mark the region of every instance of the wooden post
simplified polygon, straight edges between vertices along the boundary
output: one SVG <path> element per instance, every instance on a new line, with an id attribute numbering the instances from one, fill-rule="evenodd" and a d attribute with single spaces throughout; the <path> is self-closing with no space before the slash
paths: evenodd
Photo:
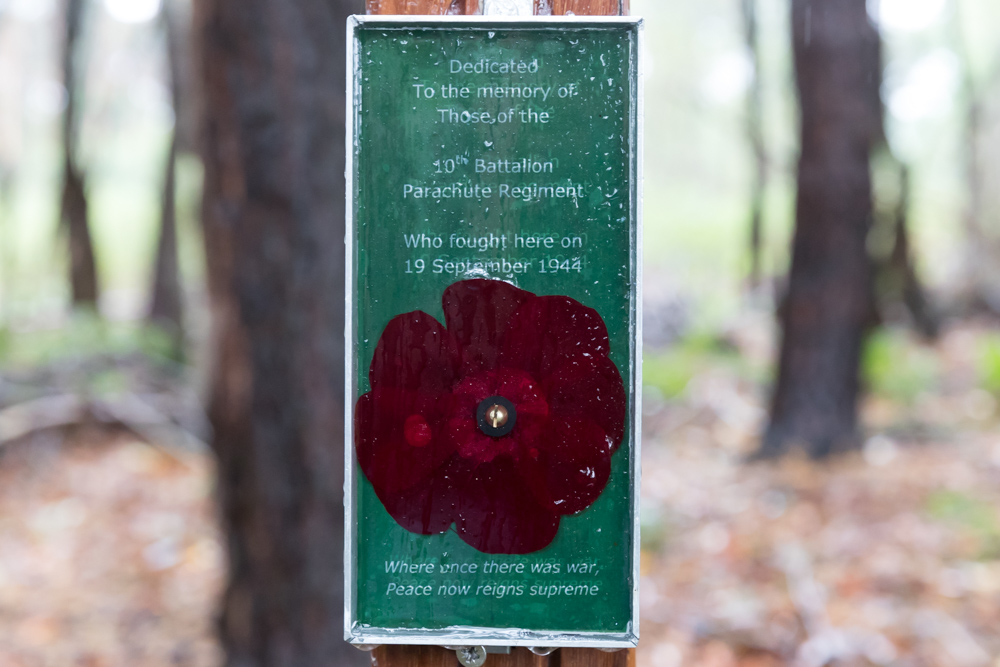
<path id="1" fill-rule="evenodd" d="M 610 653 L 598 649 L 562 648 L 547 656 L 538 656 L 523 648 L 515 648 L 509 655 L 490 654 L 485 667 L 636 667 L 635 649 Z M 372 664 L 381 667 L 460 667 L 455 652 L 440 647 L 394 646 L 385 645 L 372 652 Z M 367 14 L 397 14 L 430 15 L 459 14 L 479 14 L 481 0 L 366 0 Z M 535 13 L 540 13 L 540 7 L 550 5 L 552 15 L 628 15 L 629 0 L 535 0 Z"/>
<path id="2" fill-rule="evenodd" d="M 556 651 L 548 656 L 537 656 L 525 648 L 515 648 L 509 655 L 499 654 L 490 654 L 484 667 L 636 667 L 635 649 L 609 653 L 597 649 L 565 648 Z M 372 653 L 372 665 L 380 667 L 461 667 L 455 652 L 439 647 L 381 646 Z"/>

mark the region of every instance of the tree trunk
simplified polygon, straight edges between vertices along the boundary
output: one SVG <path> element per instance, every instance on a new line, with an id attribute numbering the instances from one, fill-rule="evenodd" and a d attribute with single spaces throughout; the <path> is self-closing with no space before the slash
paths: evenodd
<path id="1" fill-rule="evenodd" d="M 937 337 L 942 323 L 918 274 L 909 239 L 910 215 L 910 168 L 893 153 L 886 134 L 886 109 L 880 93 L 882 86 L 882 43 L 879 35 L 874 44 L 874 53 L 868 52 L 874 68 L 873 80 L 868 87 L 867 98 L 878 122 L 869 160 L 873 183 L 873 201 L 878 203 L 873 212 L 873 229 L 869 235 L 867 245 L 873 261 L 874 281 L 870 319 L 873 326 L 890 321 L 894 312 L 908 311 L 910 324 L 926 339 L 931 340 Z"/>
<path id="2" fill-rule="evenodd" d="M 99 295 L 96 273 L 96 264 L 92 241 L 90 234 L 88 206 L 83 175 L 67 160 L 65 164 L 63 180 L 63 192 L 61 202 L 61 224 L 67 229 L 70 260 L 70 281 L 73 306 L 96 307 Z"/>
<path id="3" fill-rule="evenodd" d="M 345 41 L 345 17 L 363 10 L 363 3 L 335 0 L 200 0 L 197 8 L 206 121 L 204 146 L 205 188 L 203 208 L 209 284 L 213 307 L 216 357 L 209 409 L 219 476 L 218 490 L 228 542 L 229 583 L 223 600 L 219 630 L 229 666 L 302 666 L 368 664 L 368 657 L 343 642 L 343 348 Z"/>
<path id="4" fill-rule="evenodd" d="M 986 269 L 996 263 L 998 249 L 998 238 L 989 232 L 986 212 L 988 191 L 983 151 L 984 131 L 988 125 L 986 116 L 991 95 L 1000 81 L 1000 61 L 995 61 L 983 77 L 977 77 L 974 72 L 972 59 L 967 42 L 963 34 L 963 2 L 955 3 L 952 19 L 954 51 L 958 54 L 962 70 L 962 84 L 959 98 L 962 106 L 962 153 L 966 199 L 963 215 L 964 238 L 964 276 L 973 311 L 983 311 L 1000 314 L 1000 293 L 993 275 Z"/>
<path id="5" fill-rule="evenodd" d="M 149 316 L 150 320 L 175 332 L 181 332 L 182 317 L 177 243 L 175 190 L 176 186 L 176 139 L 172 139 L 169 147 L 164 174 L 164 182 L 161 206 L 161 225 L 156 254 L 152 295 Z"/>
<path id="6" fill-rule="evenodd" d="M 63 80 L 67 96 L 67 102 L 62 122 L 63 174 L 62 194 L 60 205 L 60 225 L 66 229 L 69 249 L 70 281 L 73 306 L 96 307 L 99 296 L 95 257 L 89 227 L 88 203 L 86 193 L 85 177 L 76 159 L 79 119 L 79 77 L 77 71 L 78 45 L 83 22 L 84 0 L 66 0 L 62 63 Z"/>
<path id="7" fill-rule="evenodd" d="M 747 96 L 746 117 L 746 128 L 747 136 L 753 156 L 753 173 L 751 187 L 749 244 L 750 264 L 749 281 L 751 289 L 758 287 L 761 279 L 761 251 L 762 245 L 764 201 L 767 184 L 767 154 L 763 131 L 761 68 L 758 39 L 757 0 L 742 0 L 746 47 L 752 59 L 754 76 Z"/>
<path id="8" fill-rule="evenodd" d="M 180 53 L 176 26 L 171 3 L 166 1 L 161 10 L 161 22 L 169 67 L 171 99 L 175 117 L 175 124 L 164 169 L 164 180 L 161 204 L 161 222 L 156 254 L 148 320 L 166 330 L 173 341 L 175 355 L 182 355 L 184 334 L 183 321 L 182 292 L 177 243 L 176 196 L 176 167 L 181 101 Z"/>
<path id="9" fill-rule="evenodd" d="M 148 320 L 152 323 L 164 329 L 174 342 L 174 352 L 178 355 L 182 353 L 184 336 L 183 319 L 182 292 L 177 243 L 176 198 L 175 200 L 177 140 L 172 137 L 164 171 L 164 183 L 162 196 L 160 233 L 157 244 Z"/>
<path id="10" fill-rule="evenodd" d="M 916 270 L 909 238 L 909 206 L 911 202 L 910 169 L 905 165 L 899 164 L 900 193 L 894 217 L 894 242 L 889 261 L 889 270 L 899 277 L 900 291 L 899 298 L 910 313 L 915 328 L 928 340 L 933 340 L 939 335 L 941 324 L 928 297 Z"/>
<path id="11" fill-rule="evenodd" d="M 781 313 L 783 333 L 777 385 L 772 404 L 771 419 L 760 454 L 766 456 L 779 455 L 792 446 L 802 446 L 815 458 L 858 445 L 857 420 L 860 357 L 871 303 L 873 269 L 865 245 L 873 214 L 869 159 L 871 147 L 878 136 L 880 121 L 873 97 L 878 95 L 879 49 L 877 33 L 868 20 L 865 0 L 792 0 L 792 22 L 796 81 L 801 107 L 801 153 L 799 163 L 796 220 L 788 294 Z"/>

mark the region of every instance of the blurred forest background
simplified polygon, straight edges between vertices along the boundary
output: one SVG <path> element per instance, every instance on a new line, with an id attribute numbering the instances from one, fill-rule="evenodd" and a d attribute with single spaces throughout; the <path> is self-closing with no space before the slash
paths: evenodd
<path id="1" fill-rule="evenodd" d="M 828 1 L 863 19 L 846 32 L 812 17 L 810 0 L 632 0 L 632 14 L 646 17 L 645 239 L 642 625 L 638 664 L 652 667 L 805 665 L 1000 666 L 1000 187 L 1000 20 L 996 0 L 860 0 Z M 213 317 L 226 319 L 209 287 L 231 261 L 217 229 L 203 223 L 203 183 L 213 183 L 202 120 L 219 97 L 198 84 L 219 75 L 194 55 L 200 15 L 209 34 L 232 19 L 183 0 L 0 0 L 0 667 L 47 665 L 217 665 L 225 656 L 262 650 L 233 620 L 267 576 L 238 557 L 252 541 L 240 536 L 241 507 L 228 493 L 247 477 L 233 449 L 215 370 L 238 342 L 221 348 L 211 332 Z M 808 132 L 803 105 L 860 111 L 862 140 L 860 178 L 816 179 L 808 156 L 851 139 Z M 849 180 L 873 206 L 853 220 L 861 264 L 837 264 L 844 235 L 800 234 L 792 263 L 797 199 L 801 223 L 840 198 Z M 811 347 L 836 350 L 826 362 L 796 367 Z M 248 619 L 255 632 L 302 623 L 292 620 Z M 827 48 L 828 63 L 808 58 L 813 38 Z M 841 415 L 832 426 L 796 414 Z M 842 323 L 853 317 L 841 338 L 823 338 Z M 828 301 L 808 290 L 826 280 Z M 310 557 L 283 553 L 280 565 Z M 344 15 L 363 7 L 340 2 Z M 819 143 L 803 151 L 803 134 Z M 328 67 L 339 83 L 340 63 Z"/>

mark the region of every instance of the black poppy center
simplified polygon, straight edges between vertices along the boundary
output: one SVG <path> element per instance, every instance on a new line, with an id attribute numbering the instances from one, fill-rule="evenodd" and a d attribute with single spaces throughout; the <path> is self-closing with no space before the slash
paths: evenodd
<path id="1" fill-rule="evenodd" d="M 477 420 L 480 430 L 489 437 L 501 437 L 511 433 L 516 423 L 516 409 L 512 402 L 501 396 L 493 396 L 482 400 L 477 409 Z"/>

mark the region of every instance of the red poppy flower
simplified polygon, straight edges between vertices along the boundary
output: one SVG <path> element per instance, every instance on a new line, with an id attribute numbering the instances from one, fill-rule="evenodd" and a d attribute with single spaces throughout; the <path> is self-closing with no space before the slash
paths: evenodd
<path id="1" fill-rule="evenodd" d="M 420 310 L 391 319 L 377 345 L 369 372 L 371 391 L 360 398 L 355 411 L 355 442 L 359 465 L 392 518 L 409 531 L 430 535 L 454 528 L 462 540 L 484 553 L 522 554 L 541 550 L 554 539 L 561 517 L 582 511 L 597 499 L 609 479 L 612 455 L 624 436 L 627 400 L 620 373 L 609 357 L 609 336 L 599 313 L 566 296 L 538 296 L 497 280 L 465 280 L 449 286 L 442 297 L 446 326 Z"/>

